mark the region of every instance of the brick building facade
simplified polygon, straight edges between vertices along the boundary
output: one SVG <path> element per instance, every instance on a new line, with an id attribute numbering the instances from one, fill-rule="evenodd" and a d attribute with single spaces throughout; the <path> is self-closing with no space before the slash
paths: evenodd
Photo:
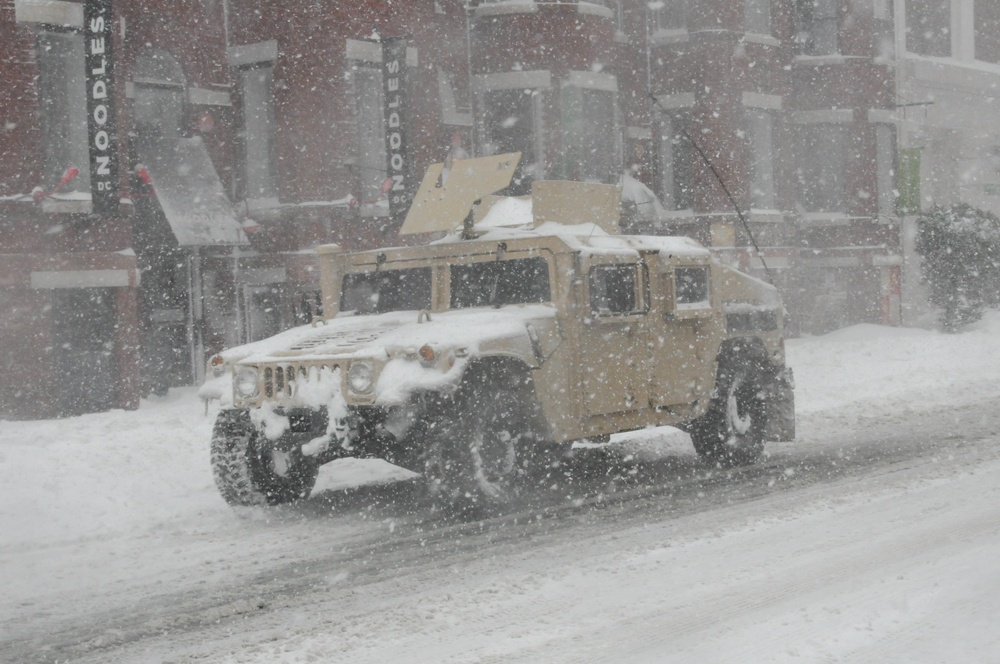
<path id="1" fill-rule="evenodd" d="M 322 242 L 360 249 L 401 242 L 383 190 L 389 170 L 385 132 L 381 38 L 407 37 L 409 162 L 414 173 L 449 156 L 519 150 L 525 157 L 511 193 L 524 193 L 535 178 L 622 182 L 628 198 L 626 228 L 634 232 L 690 234 L 761 277 L 766 264 L 800 329 L 819 332 L 852 322 L 898 322 L 899 220 L 895 213 L 896 71 L 891 0 L 595 0 L 588 2 L 418 0 L 323 3 L 312 0 L 115 0 L 116 105 L 123 205 L 111 218 L 92 215 L 85 170 L 51 194 L 68 166 L 86 162 L 86 135 L 80 133 L 82 4 L 68 1 L 0 0 L 0 111 L 4 118 L 0 186 L 0 364 L 19 379 L 0 382 L 0 417 L 42 417 L 108 407 L 135 407 L 140 394 L 198 381 L 206 356 L 223 347 L 265 336 L 310 318 L 318 282 L 309 250 Z"/>

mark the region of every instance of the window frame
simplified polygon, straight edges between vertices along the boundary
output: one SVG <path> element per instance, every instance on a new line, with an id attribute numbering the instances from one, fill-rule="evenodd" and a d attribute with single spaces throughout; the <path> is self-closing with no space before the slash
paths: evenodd
<path id="1" fill-rule="evenodd" d="M 706 265 L 679 265 L 674 268 L 673 273 L 674 286 L 673 291 L 673 303 L 675 311 L 688 311 L 710 309 L 712 296 L 710 266 Z M 682 282 L 681 271 L 686 272 L 697 272 L 704 276 L 701 281 L 703 285 L 704 297 L 696 300 L 681 300 L 682 290 L 680 286 Z"/>
<path id="2" fill-rule="evenodd" d="M 945 20 L 944 35 L 936 35 L 936 39 L 917 39 L 911 40 L 911 35 L 919 35 L 926 34 L 927 30 L 919 30 L 925 26 L 911 26 L 911 19 L 917 19 L 918 2 L 925 2 L 918 8 L 928 10 L 924 17 L 926 19 L 936 17 L 933 11 L 936 7 L 940 11 L 941 9 L 934 0 L 908 0 L 905 5 L 903 33 L 903 40 L 904 50 L 908 53 L 925 57 L 953 58 L 954 54 L 952 46 L 952 35 L 955 29 L 950 1 L 942 13 Z"/>
<path id="3" fill-rule="evenodd" d="M 650 34 L 654 36 L 660 34 L 673 34 L 687 32 L 688 28 L 687 5 L 686 0 L 658 0 L 647 4 L 647 20 Z M 663 19 L 668 16 L 678 16 L 678 21 L 669 21 Z"/>
<path id="4" fill-rule="evenodd" d="M 545 127 L 543 119 L 543 101 L 547 88 L 530 86 L 531 87 L 500 87 L 481 90 L 479 94 L 479 106 L 482 111 L 478 119 L 482 140 L 480 144 L 484 149 L 484 154 L 491 155 L 513 150 L 520 151 L 522 155 L 508 192 L 514 195 L 524 195 L 530 193 L 530 182 L 536 179 L 545 179 Z M 504 147 L 499 144 L 491 106 L 492 96 L 509 94 L 514 95 L 519 93 L 529 96 L 528 104 L 531 117 L 530 138 L 527 146 L 508 146 Z"/>
<path id="5" fill-rule="evenodd" d="M 851 149 L 855 138 L 851 133 L 852 124 L 837 122 L 808 122 L 796 125 L 796 156 L 798 185 L 796 189 L 798 194 L 796 202 L 808 214 L 830 215 L 847 214 L 850 206 L 846 177 L 848 170 Z M 827 206 L 834 198 L 828 190 L 816 189 L 812 181 L 822 181 L 822 177 L 810 179 L 813 174 L 834 176 L 830 178 L 839 185 L 836 197 L 837 206 Z M 817 207 L 814 200 L 806 199 L 806 194 L 813 194 L 822 190 L 822 195 L 818 197 L 823 205 Z M 827 135 L 820 136 L 817 131 L 831 132 Z M 837 157 L 836 161 L 830 158 L 834 153 Z M 814 133 L 813 137 L 807 136 L 810 132 Z M 808 165 L 808 170 L 804 169 L 803 165 Z M 818 162 L 819 168 L 813 168 Z M 814 163 L 813 159 L 820 160 Z"/>
<path id="6" fill-rule="evenodd" d="M 448 310 L 457 310 L 481 307 L 487 307 L 499 308 L 505 306 L 516 306 L 551 303 L 553 299 L 552 263 L 543 256 L 532 255 L 505 256 L 502 260 L 491 260 L 452 264 L 448 266 Z M 502 300 L 498 302 L 470 303 L 465 304 L 455 301 L 460 295 L 460 289 L 456 288 L 456 281 L 459 277 L 455 269 L 482 270 L 484 274 L 480 275 L 485 280 L 489 275 L 490 266 L 496 266 L 496 270 L 503 270 L 500 265 L 518 263 L 530 269 L 529 262 L 533 264 L 539 275 L 544 275 L 544 284 L 541 284 L 544 297 L 540 299 L 533 298 L 529 299 L 521 298 L 516 301 L 508 301 Z M 502 273 L 494 276 L 498 280 Z M 468 293 L 476 293 L 471 289 Z"/>
<path id="7" fill-rule="evenodd" d="M 750 107 L 745 109 L 747 126 L 747 136 L 750 164 L 750 209 L 774 210 L 777 206 L 776 186 L 774 174 L 774 135 L 775 113 L 767 109 Z"/>
<path id="8" fill-rule="evenodd" d="M 586 72 L 571 71 L 568 79 L 563 82 L 560 91 L 562 146 L 561 172 L 564 178 L 568 180 L 617 184 L 622 170 L 623 146 L 622 114 L 619 108 L 617 78 L 609 75 L 598 75 Z M 578 150 L 584 154 L 588 149 L 581 138 L 590 135 L 598 129 L 603 115 L 587 116 L 592 107 L 587 100 L 588 94 L 609 95 L 610 103 L 610 130 L 605 138 L 610 138 L 610 158 L 606 164 L 607 168 L 603 176 L 598 172 L 604 169 L 596 168 L 596 172 L 572 172 L 572 163 L 585 163 L 592 166 L 599 166 L 598 161 L 587 161 L 581 158 L 574 158 L 573 153 Z M 568 119 L 573 110 L 580 110 L 580 128 L 576 130 Z M 571 106 L 574 101 L 578 101 L 576 109 Z"/>
<path id="9" fill-rule="evenodd" d="M 840 10 L 838 0 L 797 0 L 795 7 L 795 14 L 796 32 L 795 39 L 797 51 L 800 55 L 815 56 L 823 56 L 840 55 L 841 48 L 840 37 Z M 825 10 L 832 13 L 817 19 L 817 12 Z M 818 39 L 817 34 L 823 39 Z"/>
<path id="10" fill-rule="evenodd" d="M 432 266 L 410 266 L 395 265 L 379 269 L 353 270 L 341 274 L 339 278 L 340 290 L 336 315 L 350 314 L 357 317 L 372 316 L 401 311 L 419 311 L 432 309 L 434 304 L 434 272 Z M 348 289 L 376 279 L 380 276 L 391 277 L 402 283 L 408 278 L 422 282 L 417 284 L 423 291 L 421 295 L 427 298 L 418 308 L 404 308 L 393 305 L 386 309 L 385 304 L 374 300 L 371 309 L 359 307 L 352 309 L 344 309 L 352 301 L 348 296 Z M 372 290 L 372 296 L 379 292 L 376 288 Z"/>
<path id="11" fill-rule="evenodd" d="M 650 309 L 650 295 L 649 290 L 648 267 L 644 262 L 604 263 L 591 265 L 587 274 L 587 305 L 591 315 L 604 320 L 619 320 L 623 318 L 646 315 Z M 628 272 L 633 276 L 632 283 L 632 308 L 627 310 L 615 310 L 595 306 L 595 302 L 597 278 L 600 272 Z M 608 283 L 605 278 L 604 285 Z"/>
<path id="12" fill-rule="evenodd" d="M 659 198 L 665 209 L 673 212 L 694 210 L 694 192 L 693 181 L 695 152 L 691 142 L 678 131 L 674 131 L 675 123 L 688 124 L 692 115 L 688 109 L 660 110 L 657 117 L 658 137 L 657 145 L 659 178 L 658 177 Z M 680 153 L 676 146 L 683 146 Z"/>
<path id="13" fill-rule="evenodd" d="M 78 29 L 53 29 L 45 25 L 36 30 L 35 43 L 39 73 L 38 84 L 42 134 L 44 187 L 53 187 L 63 176 L 67 168 L 74 165 L 79 171 L 78 175 L 62 187 L 61 192 L 90 193 L 90 160 L 87 118 L 86 85 L 86 74 L 84 65 L 85 37 Z M 58 67 L 65 69 L 58 77 L 50 70 L 46 72 L 48 60 L 43 54 L 43 49 L 48 54 L 54 47 L 47 40 L 67 42 L 72 41 L 70 48 L 59 54 Z M 79 66 L 75 76 L 71 81 L 65 71 L 75 63 Z M 56 85 L 50 86 L 46 79 L 54 79 L 63 77 Z"/>
<path id="14" fill-rule="evenodd" d="M 273 207 L 278 207 L 280 200 L 277 172 L 277 139 L 275 122 L 274 69 L 276 63 L 272 60 L 263 60 L 235 67 L 240 108 L 240 186 L 242 197 L 250 209 Z M 252 125 L 263 127 L 264 148 L 261 152 L 266 152 L 264 174 L 262 180 L 266 181 L 260 191 L 261 195 L 254 195 L 250 164 L 252 154 L 256 154 L 261 150 L 255 146 L 251 147 L 251 128 L 246 80 L 254 72 L 258 72 L 266 69 L 269 77 L 265 92 L 261 97 L 266 118 L 262 123 L 257 117 Z M 256 144 L 257 139 L 256 133 L 253 139 Z"/>
<path id="15" fill-rule="evenodd" d="M 771 0 L 744 0 L 744 13 L 743 17 L 744 31 L 749 34 L 771 36 L 773 31 L 773 22 L 771 8 Z M 758 29 L 766 22 L 766 29 L 762 30 Z M 764 19 L 760 18 L 763 13 Z"/>
<path id="16" fill-rule="evenodd" d="M 367 217 L 389 216 L 389 205 L 378 205 L 384 197 L 383 187 L 389 176 L 389 167 L 386 140 L 383 73 L 380 61 L 350 60 L 350 68 L 356 123 L 356 156 L 354 161 L 356 185 L 361 203 L 361 215 Z M 370 81 L 361 80 L 370 76 Z"/>

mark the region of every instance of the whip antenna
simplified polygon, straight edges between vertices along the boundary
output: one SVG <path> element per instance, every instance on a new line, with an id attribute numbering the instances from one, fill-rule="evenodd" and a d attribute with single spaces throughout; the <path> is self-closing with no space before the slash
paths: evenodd
<path id="1" fill-rule="evenodd" d="M 706 153 L 702 149 L 698 143 L 682 125 L 678 124 L 677 128 L 683 137 L 688 140 L 716 178 L 734 209 L 764 269 L 768 282 L 773 286 L 775 285 L 771 272 L 763 256 L 750 228 L 747 220 L 725 182 Z M 662 109 L 659 100 L 651 93 L 650 98 Z"/>

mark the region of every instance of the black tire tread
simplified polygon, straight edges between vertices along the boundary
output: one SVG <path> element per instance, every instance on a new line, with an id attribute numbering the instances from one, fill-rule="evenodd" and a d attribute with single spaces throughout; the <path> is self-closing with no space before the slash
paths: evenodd
<path id="1" fill-rule="evenodd" d="M 220 412 L 214 427 L 211 446 L 211 464 L 216 485 L 225 501 L 233 507 L 252 507 L 283 504 L 307 497 L 315 483 L 318 472 L 318 466 L 306 463 L 300 465 L 287 477 L 277 476 L 265 468 L 256 445 L 258 435 L 246 411 L 229 410 Z"/>

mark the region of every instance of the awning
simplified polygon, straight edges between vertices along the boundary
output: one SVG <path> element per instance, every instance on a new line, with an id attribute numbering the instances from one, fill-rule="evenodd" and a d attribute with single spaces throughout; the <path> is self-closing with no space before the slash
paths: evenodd
<path id="1" fill-rule="evenodd" d="M 139 157 L 148 170 L 157 199 L 180 246 L 203 246 L 247 244 L 247 239 L 237 219 L 232 205 L 222 188 L 222 184 L 200 137 L 187 138 L 165 137 L 141 137 L 137 142 Z"/>

